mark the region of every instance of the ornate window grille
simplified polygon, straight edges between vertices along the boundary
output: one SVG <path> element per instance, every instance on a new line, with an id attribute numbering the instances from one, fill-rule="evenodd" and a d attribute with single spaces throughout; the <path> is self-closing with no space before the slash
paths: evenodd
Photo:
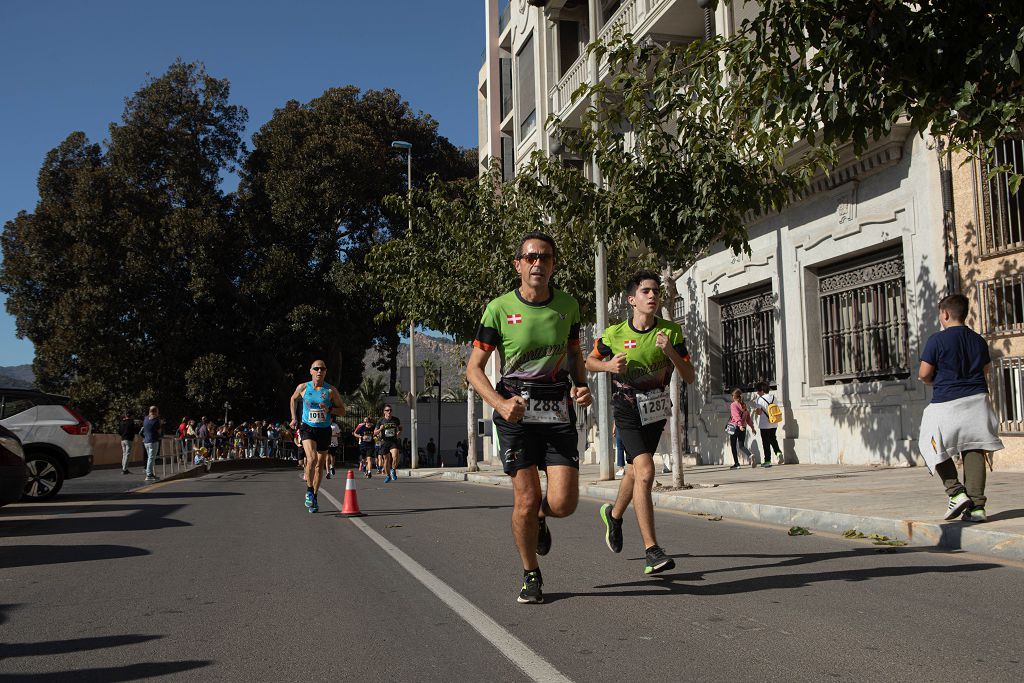
<path id="1" fill-rule="evenodd" d="M 903 256 L 899 254 L 881 257 L 870 263 L 847 268 L 819 277 L 819 297 L 822 338 L 822 369 L 824 383 L 831 384 L 851 381 L 903 377 L 909 376 L 909 361 Z"/>
<path id="2" fill-rule="evenodd" d="M 999 432 L 1005 434 L 1024 434 L 1024 356 L 999 358 L 992 362 L 992 398 L 999 422 Z"/>
<path id="3" fill-rule="evenodd" d="M 979 329 L 981 334 L 1003 334 L 1024 332 L 1024 273 L 1006 277 L 996 278 L 979 282 L 978 288 L 979 304 Z"/>
<path id="4" fill-rule="evenodd" d="M 992 169 L 1001 166 L 1008 167 L 1016 174 L 1024 173 L 1024 140 L 1004 140 L 996 144 L 991 164 L 983 163 L 981 183 L 984 252 L 991 254 L 1024 249 L 1024 193 L 1012 193 L 1009 184 L 1009 172 L 1000 172 L 990 176 Z"/>
<path id="5" fill-rule="evenodd" d="M 752 390 L 756 382 L 765 381 L 774 386 L 776 382 L 775 343 L 775 295 L 770 291 L 762 291 L 755 293 L 747 293 L 738 298 L 723 301 L 721 305 L 722 353 L 722 373 L 723 389 L 727 392 L 737 387 L 747 391 Z"/>

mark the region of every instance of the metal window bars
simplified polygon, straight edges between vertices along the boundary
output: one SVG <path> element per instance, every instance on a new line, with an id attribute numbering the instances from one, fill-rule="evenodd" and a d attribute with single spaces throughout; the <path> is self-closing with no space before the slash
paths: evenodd
<path id="1" fill-rule="evenodd" d="M 775 342 L 774 336 L 775 293 L 763 291 L 721 304 L 722 356 L 722 374 L 723 390 L 727 392 L 736 387 L 750 391 L 758 381 L 765 381 L 774 386 L 776 379 Z"/>
<path id="2" fill-rule="evenodd" d="M 1024 273 L 981 281 L 978 284 L 979 330 L 981 334 L 991 335 L 1024 333 Z"/>
<path id="3" fill-rule="evenodd" d="M 1009 181 L 1010 172 L 1002 171 L 992 174 L 994 168 L 1007 167 L 1017 174 L 1024 173 L 1024 141 L 1016 139 L 1008 139 L 997 143 L 992 155 L 991 163 L 987 162 L 981 164 L 982 174 L 981 183 L 983 235 L 983 247 L 986 254 L 993 254 L 1024 249 L 1024 194 L 1011 192 Z"/>
<path id="4" fill-rule="evenodd" d="M 1024 357 L 1005 357 L 994 360 L 992 364 L 992 399 L 999 423 L 999 433 L 1004 434 L 1024 434 Z"/>
<path id="5" fill-rule="evenodd" d="M 906 315 L 904 268 L 902 254 L 820 278 L 819 289 L 822 341 L 822 369 L 824 383 L 829 384 L 861 380 L 892 378 L 909 375 L 908 329 Z"/>

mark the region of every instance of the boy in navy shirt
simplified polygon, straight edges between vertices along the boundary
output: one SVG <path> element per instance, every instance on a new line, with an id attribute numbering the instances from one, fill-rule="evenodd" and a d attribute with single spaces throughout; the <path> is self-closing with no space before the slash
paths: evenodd
<path id="1" fill-rule="evenodd" d="M 990 365 L 990 357 L 986 340 L 964 325 L 968 311 L 968 299 L 961 294 L 946 296 L 939 304 L 939 319 L 942 330 L 929 338 L 921 355 L 919 379 L 933 387 L 932 401 L 925 409 L 922 419 L 919 446 L 930 470 L 939 474 L 949 498 L 945 519 L 949 520 L 961 514 L 964 521 L 987 522 L 985 509 L 986 453 L 1004 448 L 997 434 L 997 420 L 989 402 L 986 376 Z M 964 480 L 961 484 L 952 456 L 958 453 L 962 455 Z"/>

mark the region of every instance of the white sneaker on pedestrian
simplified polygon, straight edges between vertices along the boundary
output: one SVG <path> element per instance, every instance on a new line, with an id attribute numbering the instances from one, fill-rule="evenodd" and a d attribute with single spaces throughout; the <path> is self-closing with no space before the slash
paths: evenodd
<path id="1" fill-rule="evenodd" d="M 948 509 L 943 519 L 950 520 L 959 515 L 966 509 L 973 507 L 972 501 L 965 492 L 962 492 L 949 498 Z"/>
<path id="2" fill-rule="evenodd" d="M 622 477 L 624 474 L 624 468 L 618 468 L 615 473 L 616 478 L 617 477 Z"/>

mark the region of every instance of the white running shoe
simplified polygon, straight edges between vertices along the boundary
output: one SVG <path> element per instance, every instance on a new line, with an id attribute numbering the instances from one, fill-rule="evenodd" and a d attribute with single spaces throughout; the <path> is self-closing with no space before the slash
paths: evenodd
<path id="1" fill-rule="evenodd" d="M 973 503 L 966 493 L 962 492 L 949 498 L 948 509 L 943 519 L 950 520 L 959 515 L 967 509 L 973 507 Z"/>

